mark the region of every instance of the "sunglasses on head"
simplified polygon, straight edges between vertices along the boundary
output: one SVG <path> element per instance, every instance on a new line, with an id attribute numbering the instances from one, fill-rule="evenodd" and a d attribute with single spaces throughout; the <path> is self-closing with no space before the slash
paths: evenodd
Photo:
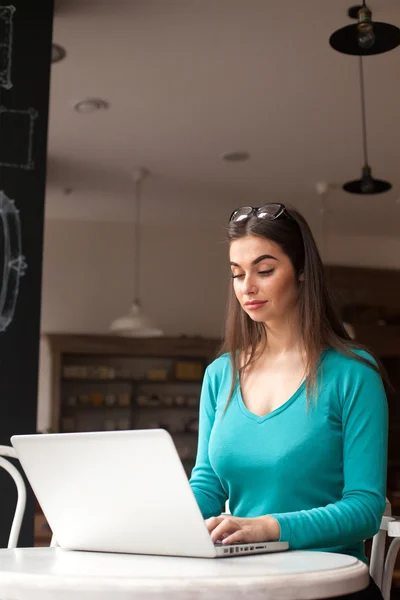
<path id="1" fill-rule="evenodd" d="M 242 222 L 254 215 L 255 216 L 260 219 L 265 219 L 274 220 L 278 218 L 283 214 L 293 221 L 294 219 L 287 210 L 284 204 L 278 203 L 268 203 L 258 207 L 244 206 L 233 211 L 229 219 L 229 222 Z"/>

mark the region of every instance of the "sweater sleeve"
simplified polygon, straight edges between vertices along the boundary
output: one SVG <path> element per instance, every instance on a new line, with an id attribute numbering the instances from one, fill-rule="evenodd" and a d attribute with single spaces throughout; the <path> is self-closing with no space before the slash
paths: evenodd
<path id="1" fill-rule="evenodd" d="M 217 391 L 213 385 L 207 371 L 206 371 L 203 382 L 200 400 L 198 445 L 196 463 L 191 475 L 190 484 L 204 519 L 214 516 L 220 515 L 224 508 L 227 496 L 218 477 L 211 466 L 209 458 L 209 441 L 215 418 L 216 400 L 216 395 Z"/>
<path id="2" fill-rule="evenodd" d="M 288 541 L 291 549 L 332 547 L 342 545 L 347 545 L 370 538 L 379 530 L 381 519 L 385 509 L 386 493 L 388 418 L 387 400 L 381 376 L 370 367 L 359 363 L 356 372 L 348 373 L 344 380 L 344 390 L 342 404 L 342 423 L 344 484 L 342 499 L 326 506 L 296 512 L 271 514 L 279 523 L 281 532 L 280 540 Z"/>

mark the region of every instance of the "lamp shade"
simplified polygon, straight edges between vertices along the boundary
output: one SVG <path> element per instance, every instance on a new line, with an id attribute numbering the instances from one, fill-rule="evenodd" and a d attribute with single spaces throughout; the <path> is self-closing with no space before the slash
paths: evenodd
<path id="1" fill-rule="evenodd" d="M 121 336 L 139 338 L 144 338 L 159 337 L 163 335 L 163 331 L 155 326 L 151 319 L 146 316 L 141 310 L 139 303 L 134 301 L 127 315 L 118 318 L 112 322 L 110 328 L 111 332 Z"/>
<path id="2" fill-rule="evenodd" d="M 371 187 L 366 187 L 363 179 L 346 182 L 343 186 L 344 190 L 350 193 L 362 195 L 373 195 L 382 193 L 387 191 L 391 189 L 392 185 L 388 182 L 383 180 L 375 179 L 371 179 L 370 184 L 371 182 Z"/>
<path id="3" fill-rule="evenodd" d="M 343 189 L 348 192 L 355 194 L 370 195 L 379 194 L 391 189 L 392 185 L 388 182 L 383 180 L 373 178 L 371 172 L 369 165 L 364 165 L 361 179 L 347 182 L 343 185 Z"/>
<path id="4" fill-rule="evenodd" d="M 329 42 L 332 48 L 339 52 L 350 55 L 363 56 L 375 55 L 391 51 L 400 45 L 400 29 L 394 25 L 378 22 L 372 22 L 375 36 L 375 42 L 370 48 L 363 48 L 359 45 L 357 37 L 358 30 L 356 24 L 346 26 L 334 32 L 331 36 Z"/>

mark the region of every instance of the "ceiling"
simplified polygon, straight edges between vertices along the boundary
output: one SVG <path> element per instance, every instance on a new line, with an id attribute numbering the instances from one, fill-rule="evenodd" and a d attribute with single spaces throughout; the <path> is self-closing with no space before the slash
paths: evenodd
<path id="1" fill-rule="evenodd" d="M 52 66 L 49 135 L 49 152 L 46 218 L 61 219 L 121 220 L 132 219 L 132 169 L 142 165 L 153 173 L 146 185 L 146 214 L 148 220 L 221 223 L 235 206 L 277 200 L 298 206 L 316 227 L 321 219 L 321 199 L 315 191 L 315 182 L 324 181 L 334 185 L 327 196 L 327 222 L 331 232 L 364 235 L 398 235 L 400 228 L 400 173 L 399 164 L 400 48 L 386 54 L 364 58 L 370 164 L 376 177 L 392 181 L 394 189 L 382 195 L 359 198 L 339 190 L 344 181 L 359 178 L 362 164 L 361 125 L 357 58 L 336 53 L 327 42 L 332 31 L 351 22 L 346 15 L 350 3 L 344 0 L 265 1 L 261 0 L 63 0 L 56 1 L 53 41 L 66 47 L 67 58 Z M 400 3 L 396 0 L 371 0 L 374 19 L 400 25 Z M 109 109 L 91 114 L 77 114 L 72 104 L 87 97 L 97 97 L 109 102 Z M 229 164 L 220 159 L 223 151 L 247 150 L 252 158 L 244 163 Z"/>

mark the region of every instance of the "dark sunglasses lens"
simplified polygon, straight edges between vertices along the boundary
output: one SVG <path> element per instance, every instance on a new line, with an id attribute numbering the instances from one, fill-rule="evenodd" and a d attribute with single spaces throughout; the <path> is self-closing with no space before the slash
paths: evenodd
<path id="1" fill-rule="evenodd" d="M 282 205 L 277 203 L 273 203 L 269 204 L 266 204 L 257 209 L 257 216 L 260 218 L 269 218 L 273 219 L 277 217 L 282 211 Z"/>
<path id="2" fill-rule="evenodd" d="M 230 219 L 231 222 L 239 222 L 244 220 L 248 218 L 251 214 L 254 208 L 247 206 L 240 208 L 233 212 L 233 213 Z"/>

